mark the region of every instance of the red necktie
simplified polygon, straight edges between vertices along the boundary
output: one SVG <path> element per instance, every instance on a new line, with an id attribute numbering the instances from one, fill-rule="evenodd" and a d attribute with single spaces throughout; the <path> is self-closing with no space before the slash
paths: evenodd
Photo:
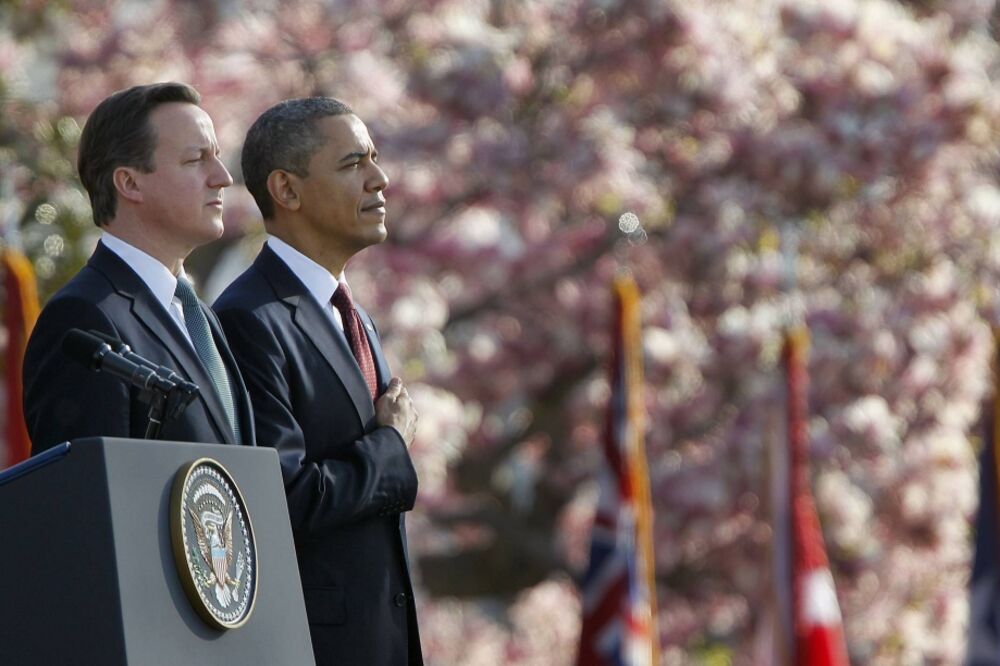
<path id="1" fill-rule="evenodd" d="M 350 289 L 346 283 L 341 283 L 331 298 L 331 302 L 341 315 L 346 338 L 368 387 L 371 398 L 375 400 L 377 389 L 377 377 L 372 353 L 359 315 L 354 306 Z"/>

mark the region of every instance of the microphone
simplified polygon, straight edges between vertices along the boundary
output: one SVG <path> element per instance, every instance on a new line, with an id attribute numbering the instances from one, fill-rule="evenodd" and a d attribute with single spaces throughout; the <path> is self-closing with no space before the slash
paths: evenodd
<path id="1" fill-rule="evenodd" d="M 133 361 L 114 351 L 111 347 L 99 337 L 75 328 L 69 330 L 64 337 L 62 345 L 63 351 L 70 357 L 95 371 L 103 371 L 120 378 L 132 385 L 141 389 L 160 391 L 165 394 L 176 388 L 177 383 L 159 375 L 149 361 L 149 365 L 142 365 Z"/>
<path id="2" fill-rule="evenodd" d="M 112 351 L 120 355 L 125 359 L 136 364 L 150 369 L 163 378 L 174 383 L 182 392 L 196 394 L 199 390 L 197 385 L 185 379 L 166 366 L 159 366 L 133 352 L 129 346 L 122 341 L 104 333 L 92 329 L 88 332 L 111 347 Z"/>

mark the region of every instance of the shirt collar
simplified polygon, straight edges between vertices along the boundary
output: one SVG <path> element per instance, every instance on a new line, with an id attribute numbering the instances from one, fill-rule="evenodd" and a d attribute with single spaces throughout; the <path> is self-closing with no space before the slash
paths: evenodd
<path id="1" fill-rule="evenodd" d="M 332 297 L 341 282 L 346 283 L 344 271 L 336 278 L 325 268 L 279 238 L 269 234 L 267 245 L 282 259 L 293 273 L 306 287 L 309 292 L 320 305 L 324 306 L 330 303 Z"/>
<path id="2" fill-rule="evenodd" d="M 176 289 L 177 277 L 187 277 L 182 266 L 179 276 L 174 276 L 164 264 L 150 255 L 106 231 L 102 233 L 101 242 L 106 247 L 120 257 L 139 277 L 146 285 L 160 304 L 168 311 Z"/>

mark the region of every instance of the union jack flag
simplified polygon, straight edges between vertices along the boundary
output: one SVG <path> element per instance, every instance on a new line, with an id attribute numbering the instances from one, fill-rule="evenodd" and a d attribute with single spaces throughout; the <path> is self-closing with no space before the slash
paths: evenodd
<path id="1" fill-rule="evenodd" d="M 614 310 L 611 391 L 603 446 L 604 462 L 600 474 L 600 492 L 591 540 L 589 565 L 581 583 L 583 613 L 578 666 L 644 666 L 658 663 L 658 637 L 656 627 L 656 603 L 652 538 L 652 510 L 644 449 L 643 428 L 641 343 L 638 288 L 630 278 L 620 277 L 613 284 Z"/>

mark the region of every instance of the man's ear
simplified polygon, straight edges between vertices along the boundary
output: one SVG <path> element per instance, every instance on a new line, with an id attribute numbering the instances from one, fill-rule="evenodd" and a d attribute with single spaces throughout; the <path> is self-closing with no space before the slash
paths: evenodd
<path id="1" fill-rule="evenodd" d="M 267 189 L 275 205 L 291 211 L 297 211 L 302 203 L 299 194 L 301 181 L 296 175 L 280 169 L 275 169 L 269 175 L 267 181 Z"/>
<path id="2" fill-rule="evenodd" d="M 134 203 L 141 203 L 143 199 L 143 195 L 139 184 L 136 177 L 136 170 L 130 167 L 117 167 L 113 173 L 113 181 L 115 188 L 121 197 Z"/>

